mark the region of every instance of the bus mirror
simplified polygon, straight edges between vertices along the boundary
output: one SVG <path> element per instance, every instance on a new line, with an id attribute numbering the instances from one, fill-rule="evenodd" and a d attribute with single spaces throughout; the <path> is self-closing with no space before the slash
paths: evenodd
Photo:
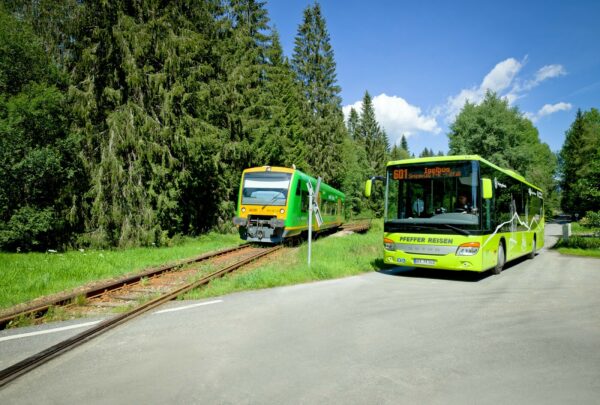
<path id="1" fill-rule="evenodd" d="M 372 180 L 367 180 L 365 184 L 365 188 L 364 193 L 365 197 L 367 197 L 367 198 L 371 196 Z"/>
<path id="2" fill-rule="evenodd" d="M 493 197 L 492 188 L 492 183 L 491 179 L 486 178 L 482 178 L 482 185 L 483 199 L 490 199 Z"/>

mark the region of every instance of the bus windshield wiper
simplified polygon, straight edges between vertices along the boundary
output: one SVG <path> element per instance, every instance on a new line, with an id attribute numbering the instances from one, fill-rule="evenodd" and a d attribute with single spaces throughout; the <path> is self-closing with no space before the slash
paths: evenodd
<path id="1" fill-rule="evenodd" d="M 470 232 L 469 232 L 465 230 L 454 226 L 449 224 L 437 224 L 435 225 L 440 225 L 447 228 L 451 229 L 461 234 L 466 235 L 470 235 Z"/>

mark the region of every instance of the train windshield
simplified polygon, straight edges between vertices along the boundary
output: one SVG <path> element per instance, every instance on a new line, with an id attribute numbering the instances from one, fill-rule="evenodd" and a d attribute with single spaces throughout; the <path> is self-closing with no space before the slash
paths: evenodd
<path id="1" fill-rule="evenodd" d="M 244 178 L 242 194 L 242 204 L 257 205 L 270 205 L 285 206 L 291 178 L 291 173 L 267 172 L 254 172 L 245 174 Z"/>
<path id="2" fill-rule="evenodd" d="M 473 161 L 457 162 L 427 163 L 416 165 L 401 165 L 388 167 L 387 178 L 386 224 L 390 230 L 424 232 L 428 231 L 468 233 L 469 230 L 479 229 L 480 220 L 479 215 L 479 168 L 477 162 Z"/>

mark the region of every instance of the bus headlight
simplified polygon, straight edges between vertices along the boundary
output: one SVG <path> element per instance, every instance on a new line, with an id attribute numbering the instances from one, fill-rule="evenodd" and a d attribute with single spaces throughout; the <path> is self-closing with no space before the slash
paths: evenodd
<path id="1" fill-rule="evenodd" d="M 285 210 L 284 209 L 280 209 L 280 213 L 283 214 L 285 213 Z"/>
<path id="2" fill-rule="evenodd" d="M 472 256 L 477 254 L 479 250 L 480 246 L 480 242 L 469 242 L 459 245 L 459 246 L 456 252 L 457 257 L 458 256 Z"/>
<path id="3" fill-rule="evenodd" d="M 246 208 L 244 207 L 243 208 L 242 206 L 241 211 L 243 214 L 246 210 Z"/>
<path id="4" fill-rule="evenodd" d="M 394 247 L 395 244 L 393 240 L 386 238 L 384 238 L 383 241 L 385 250 L 391 251 L 395 250 Z"/>

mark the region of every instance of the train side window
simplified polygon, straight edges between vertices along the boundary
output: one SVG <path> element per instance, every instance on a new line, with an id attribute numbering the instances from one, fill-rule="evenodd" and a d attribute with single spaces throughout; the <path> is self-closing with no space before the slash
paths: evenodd
<path id="1" fill-rule="evenodd" d="M 299 180 L 297 181 L 296 194 L 298 196 L 300 196 L 302 192 L 301 187 L 301 181 Z"/>

